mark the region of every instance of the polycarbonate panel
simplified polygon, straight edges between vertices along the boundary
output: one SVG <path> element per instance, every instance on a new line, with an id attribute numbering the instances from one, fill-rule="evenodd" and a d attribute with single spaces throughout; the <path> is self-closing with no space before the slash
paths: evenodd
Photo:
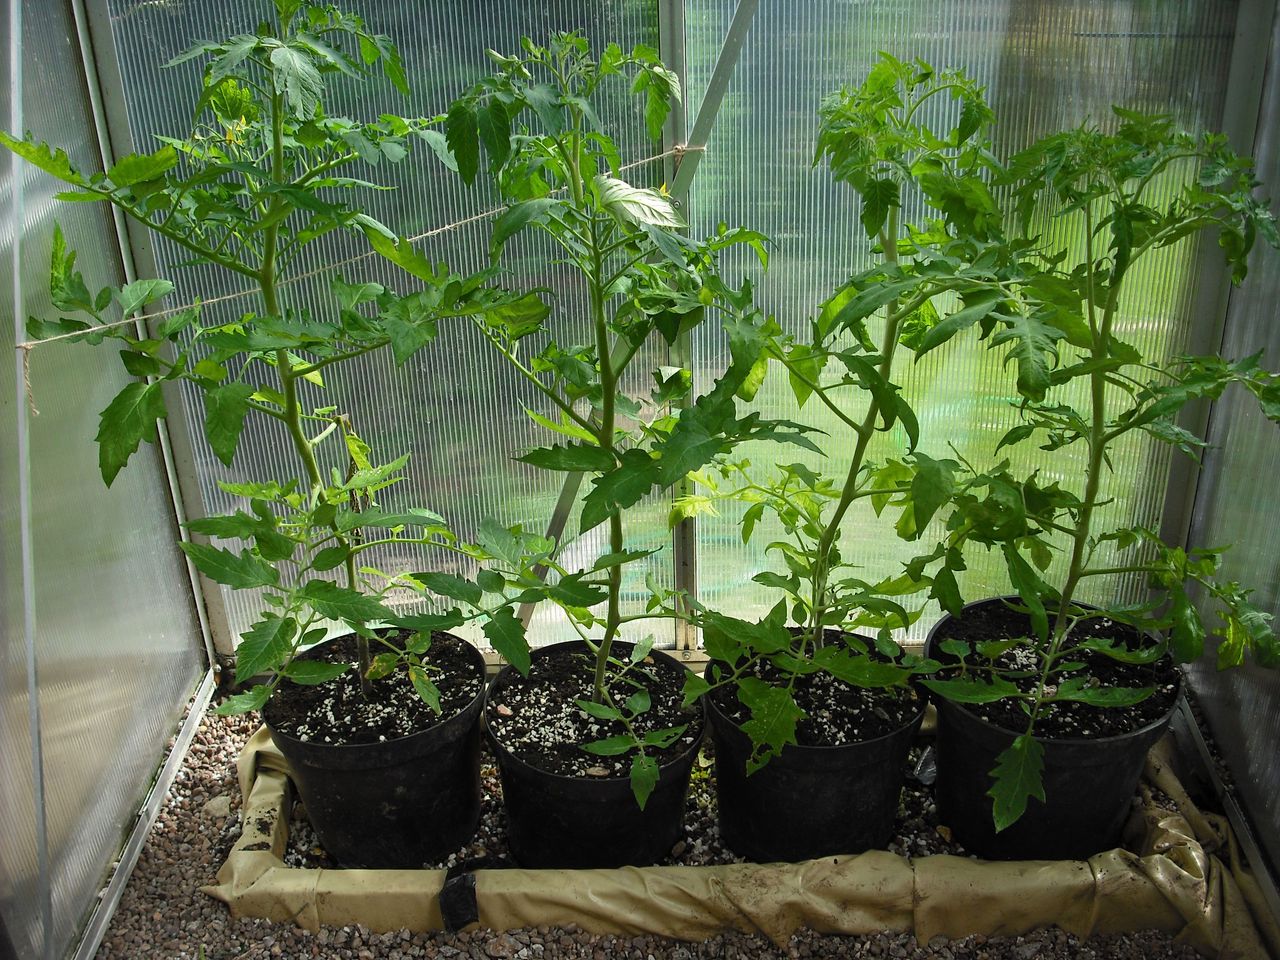
<path id="1" fill-rule="evenodd" d="M 1191 536 L 1193 545 L 1232 545 L 1224 558 L 1222 575 L 1255 589 L 1253 602 L 1280 621 L 1280 516 L 1276 478 L 1280 473 L 1280 429 L 1262 415 L 1254 398 L 1231 390 L 1213 408 L 1203 470 L 1198 489 Z M 1210 661 L 1193 667 L 1191 677 L 1219 748 L 1230 769 L 1239 795 L 1256 827 L 1255 836 L 1269 856 L 1273 870 L 1280 871 L 1280 737 L 1280 674 L 1252 665 L 1219 674 Z M 1276 305 L 1280 300 L 1280 254 L 1261 244 L 1252 257 L 1245 285 L 1232 293 L 1222 355 L 1237 359 L 1263 350 L 1262 364 L 1272 371 L 1280 370 L 1280 325 L 1276 321 Z M 1273 68 L 1280 63 L 1280 32 L 1273 37 L 1257 147 L 1258 173 L 1273 197 L 1280 193 L 1280 80 Z"/>
<path id="2" fill-rule="evenodd" d="M 14 289 L 11 282 L 14 230 L 0 231 L 0 347 L 0 488 L 0 956 L 32 956 L 41 948 L 41 893 L 38 882 L 35 796 L 29 730 L 19 494 L 18 447 L 18 418 L 21 414 L 18 374 L 14 364 Z M 11 114 L 10 64 L 8 56 L 11 28 L 8 5 L 0 13 L 4 24 L 3 81 L 0 85 L 0 123 L 7 127 Z M 0 157 L 0 193 L 4 198 L 5 224 L 16 219 L 13 172 L 15 161 Z"/>
<path id="3" fill-rule="evenodd" d="M 160 457 L 148 446 L 107 490 L 99 476 L 95 443 L 98 413 L 127 380 L 112 349 L 62 344 L 38 348 L 31 356 L 31 383 L 39 415 L 30 415 L 37 648 L 53 916 L 48 955 L 59 956 L 72 942 L 103 884 L 201 671 L 202 649 Z M 30 757 L 27 726 L 17 508 L 14 426 L 21 410 L 8 364 L 0 378 L 3 389 L 3 590 L 3 774 L 0 789 L 0 897 L 8 930 L 21 947 L 33 948 L 43 892 L 36 889 Z M 72 16 L 64 4 L 27 4 L 23 26 L 25 128 L 65 148 L 77 163 L 96 170 L 98 151 Z M 23 297 L 18 316 L 47 315 L 49 255 L 55 218 L 80 256 L 77 264 L 91 288 L 122 281 L 113 227 L 103 207 L 59 204 L 53 196 L 63 185 L 25 164 L 11 180 L 6 159 L 4 194 L 21 191 L 26 219 L 13 224 L 21 241 Z M 5 356 L 11 356 L 13 311 L 5 310 Z M 8 255 L 4 257 L 6 295 L 12 298 Z"/>
<path id="4" fill-rule="evenodd" d="M 563 478 L 512 461 L 531 446 L 548 444 L 548 436 L 520 408 L 545 409 L 535 390 L 504 362 L 466 321 L 443 328 L 437 341 L 398 371 L 389 354 L 370 356 L 328 371 L 326 391 L 309 390 L 302 403 L 337 404 L 383 460 L 412 451 L 407 481 L 388 491 L 384 506 L 426 506 L 444 515 L 462 536 L 471 536 L 486 515 L 540 532 L 546 528 Z M 383 81 L 344 85 L 329 113 L 370 118 L 386 112 L 430 116 L 444 111 L 451 99 L 491 68 L 484 49 L 517 50 L 522 35 L 543 40 L 554 30 L 581 29 L 599 52 L 607 42 L 656 44 L 656 0 L 563 0 L 482 5 L 456 0 L 426 5 L 386 1 L 356 5 L 369 26 L 397 42 L 414 95 L 407 101 Z M 161 64 L 196 41 L 250 29 L 262 14 L 261 4 L 248 2 L 139 4 L 109 0 L 133 139 L 141 150 L 154 134 L 181 134 L 187 127 L 200 67 L 196 63 L 165 71 Z M 423 147 L 399 165 L 373 170 L 369 178 L 398 187 L 395 191 L 367 195 L 367 211 L 403 235 L 418 236 L 501 206 L 481 182 L 468 189 Z M 411 280 L 373 255 L 362 238 L 332 235 L 313 245 L 291 269 L 285 295 L 288 306 L 322 316 L 333 308 L 327 285 L 334 272 L 349 280 L 375 280 L 407 293 Z M 201 440 L 196 443 L 203 512 L 232 510 L 234 501 L 218 488 L 217 480 L 294 476 L 297 469 L 279 424 L 250 423 L 233 471 L 216 462 Z M 586 303 L 579 282 L 554 263 L 552 246 L 527 232 L 508 244 L 508 262 L 520 264 L 509 284 L 551 287 L 559 297 L 551 325 L 561 342 L 587 342 Z M 487 263 L 489 224 L 479 221 L 424 239 L 420 248 L 460 272 L 478 269 Z M 186 255 L 163 244 L 157 250 L 162 275 L 171 275 L 184 302 L 242 290 L 242 280 L 205 268 L 176 268 Z M 635 98 L 621 97 L 597 112 L 620 146 L 624 162 L 641 161 L 662 151 L 647 138 Z M 628 547 L 652 549 L 664 545 L 669 497 L 655 497 L 627 513 Z M 369 551 L 370 564 L 386 571 L 458 570 L 455 555 L 415 548 Z M 670 557 L 666 554 L 631 566 L 624 588 L 629 611 L 644 605 L 646 573 L 669 585 Z M 253 593 L 229 590 L 224 593 L 231 633 L 241 633 L 262 609 Z M 530 638 L 537 645 L 575 636 L 553 609 L 539 609 Z M 603 527 L 565 547 L 570 565 L 608 551 Z M 257 307 L 256 295 L 218 304 L 205 313 L 211 319 L 232 318 Z M 657 184 L 662 164 L 654 162 L 628 172 L 634 182 Z M 188 394 L 187 420 L 198 435 L 203 415 L 198 395 Z M 647 370 L 638 361 L 626 387 L 648 390 Z M 664 626 L 658 642 L 670 644 L 673 634 Z M 410 594 L 391 601 L 414 603 Z M 567 532 L 576 533 L 576 514 Z"/>
<path id="5" fill-rule="evenodd" d="M 811 168 L 819 103 L 827 93 L 860 83 L 883 49 L 903 59 L 920 57 L 940 68 L 962 68 L 983 83 L 1000 122 L 998 151 L 1002 155 L 1043 135 L 1092 118 L 1105 122 L 1111 103 L 1170 113 L 1191 129 L 1213 128 L 1221 112 L 1233 33 L 1235 4 L 1223 2 L 1136 2 L 969 0 L 963 3 L 810 1 L 803 3 L 761 3 L 692 190 L 691 217 L 695 231 L 709 232 L 721 220 L 771 235 L 775 244 L 768 273 L 762 273 L 749 252 L 738 253 L 734 265 L 757 282 L 758 302 L 788 330 L 804 337 L 819 305 L 847 276 L 871 264 L 852 189 L 832 181 L 824 168 Z M 1017 421 L 1012 373 L 970 337 L 961 337 L 915 364 L 900 354 L 893 373 L 920 416 L 921 450 L 936 458 L 961 454 L 987 464 L 998 439 Z M 1135 270 L 1115 329 L 1156 358 L 1177 353 L 1185 339 L 1196 272 L 1190 246 L 1181 246 Z M 740 510 L 726 509 L 718 518 L 698 518 L 700 599 L 720 609 L 760 613 L 777 600 L 749 581 L 755 573 L 777 565 L 764 551 L 777 529 L 758 529 L 747 548 L 740 543 Z M 1153 523 L 1159 515 L 1168 465 L 1167 448 L 1136 438 L 1115 452 L 1114 502 L 1097 515 L 1103 524 Z M 846 517 L 841 552 L 862 565 L 859 577 L 872 581 L 901 572 L 900 562 L 918 553 L 864 502 Z M 736 4 L 733 0 L 688 0 L 685 17 L 691 116 L 695 116 Z M 775 373 L 754 402 L 766 415 L 798 419 L 837 433 L 839 425 L 815 400 L 798 412 L 785 378 Z M 1063 480 L 1079 490 L 1085 451 L 1068 448 L 1048 457 L 1035 450 L 1017 451 L 1014 466 L 1039 466 L 1043 480 Z M 974 551 L 961 587 L 969 598 L 1008 590 L 1001 558 Z M 782 458 L 817 466 L 843 480 L 853 443 L 827 440 L 824 459 L 796 451 L 754 450 L 762 466 Z M 702 390 L 727 362 L 727 344 L 708 326 L 695 333 L 696 382 Z M 874 441 L 868 456 L 880 460 L 906 452 L 900 426 Z M 937 614 L 933 607 L 905 637 L 918 640 Z M 1157 290 L 1169 308 L 1156 316 L 1146 303 Z M 906 205 L 905 222 L 920 220 L 919 201 Z M 1140 584 L 1124 582 L 1120 593 L 1132 597 Z M 928 109 L 956 109 L 941 96 Z M 1080 230 L 1062 238 L 1078 245 Z"/>

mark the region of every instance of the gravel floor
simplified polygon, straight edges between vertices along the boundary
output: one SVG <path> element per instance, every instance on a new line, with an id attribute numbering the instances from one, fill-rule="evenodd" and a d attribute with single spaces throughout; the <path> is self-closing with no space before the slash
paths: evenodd
<path id="1" fill-rule="evenodd" d="M 153 829 L 97 957 L 101 960 L 246 960 L 271 957 L 358 960 L 418 958 L 620 958 L 690 960 L 694 958 L 820 957 L 961 958 L 1092 958 L 1096 959 L 1195 958 L 1193 950 L 1156 932 L 1079 940 L 1056 929 L 1014 938 L 971 937 L 956 942 L 938 938 L 924 945 L 904 934 L 833 936 L 800 931 L 783 952 L 762 938 L 732 932 L 698 944 L 652 936 L 632 937 L 595 936 L 570 928 L 540 928 L 497 933 L 477 929 L 457 934 L 373 933 L 360 927 L 326 928 L 317 933 L 259 920 L 231 920 L 224 905 L 198 892 L 199 886 L 210 882 L 240 832 L 240 800 L 234 772 L 235 758 L 257 725 L 257 719 L 222 718 L 206 714 Z M 707 768 L 697 771 L 689 805 L 689 839 L 673 851 L 671 863 L 696 864 L 734 862 L 719 842 Z M 940 852 L 963 853 L 938 831 L 928 788 L 908 783 L 892 850 L 917 856 Z M 482 855 L 501 856 L 504 852 L 502 815 L 492 768 L 485 766 L 487 798 L 480 835 L 469 847 L 449 859 Z M 301 866 L 326 863 L 299 810 L 290 825 L 291 841 L 288 861 Z"/>

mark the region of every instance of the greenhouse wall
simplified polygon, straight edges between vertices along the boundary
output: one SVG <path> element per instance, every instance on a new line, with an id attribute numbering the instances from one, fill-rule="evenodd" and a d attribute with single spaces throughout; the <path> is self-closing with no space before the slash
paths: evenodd
<path id="1" fill-rule="evenodd" d="M 1280 434 L 1250 397 L 1230 392 L 1213 407 L 1192 532 L 1193 543 L 1231 546 L 1222 563 L 1224 576 L 1255 588 L 1254 602 L 1263 610 L 1280 618 L 1280 514 L 1276 501 L 1280 471 Z M 1280 755 L 1280 715 L 1274 707 L 1280 699 L 1280 676 L 1252 665 L 1220 674 L 1211 661 L 1193 666 L 1192 679 L 1212 731 L 1236 787 L 1258 825 L 1258 836 L 1275 870 L 1280 864 Z M 1262 364 L 1272 370 L 1280 366 L 1280 328 L 1276 312 L 1280 297 L 1280 253 L 1263 245 L 1254 252 L 1247 284 L 1232 295 L 1221 353 L 1236 360 L 1262 350 Z M 1256 156 L 1260 178 L 1269 185 L 1272 197 L 1280 193 L 1280 113 L 1280 77 L 1274 69 L 1268 75 Z M 1269 64 L 1280 64 L 1280 32 L 1275 32 Z"/>
<path id="2" fill-rule="evenodd" d="M 206 666 L 189 580 L 175 541 L 174 511 L 162 459 L 150 446 L 106 489 L 99 474 L 94 443 L 98 412 L 128 380 L 112 352 L 53 343 L 31 352 L 27 371 L 13 345 L 24 340 L 27 315 L 48 316 L 50 251 L 56 220 L 79 253 L 77 264 L 91 290 L 124 281 L 116 234 L 105 206 L 58 204 L 56 183 L 27 164 L 5 160 L 2 174 L 8 207 L 4 237 L 3 341 L 17 361 L 0 368 L 0 639 L 0 918 L 18 956 L 60 956 L 73 942 L 108 873 L 185 706 Z M 13 35 L 13 11 L 21 10 L 20 64 L 6 57 L 7 82 L 0 89 L 5 129 L 24 129 L 66 147 L 74 163 L 101 170 L 99 146 L 71 4 L 8 4 L 6 40 Z M 33 729 L 43 762 L 33 765 Z"/>

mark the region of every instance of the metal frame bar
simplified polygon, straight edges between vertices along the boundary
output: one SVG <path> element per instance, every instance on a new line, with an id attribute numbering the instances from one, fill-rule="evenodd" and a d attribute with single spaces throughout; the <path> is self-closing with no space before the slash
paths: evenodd
<path id="1" fill-rule="evenodd" d="M 1276 0 L 1240 0 L 1225 97 L 1222 129 L 1237 152 L 1246 156 L 1254 153 L 1262 103 L 1266 70 L 1277 6 Z M 1216 235 L 1202 238 L 1197 251 L 1198 281 L 1190 309 L 1191 317 L 1206 317 L 1205 322 L 1191 327 L 1185 352 L 1195 355 L 1220 352 L 1223 347 L 1232 290 L 1229 272 L 1218 252 Z M 1163 541 L 1175 546 L 1186 546 L 1194 516 L 1201 466 L 1191 457 L 1174 455 L 1169 468 L 1160 532 Z M 1201 437 L 1207 437 L 1214 404 L 1201 400 L 1185 407 L 1177 420 L 1180 426 Z"/>
<path id="2" fill-rule="evenodd" d="M 16 431 L 24 648 L 26 660 L 27 714 L 33 789 L 34 823 L 41 936 L 40 955 L 48 960 L 53 959 L 53 910 L 37 653 L 30 413 L 25 392 L 29 356 L 15 345 L 26 339 L 23 324 L 22 242 L 25 212 L 21 162 L 15 154 L 10 154 L 11 285 L 13 308 Z M 10 106 L 9 129 L 16 131 L 24 130 L 23 94 L 22 0 L 10 0 L 8 5 Z"/>
<path id="3" fill-rule="evenodd" d="M 208 670 L 200 684 L 167 758 L 139 809 L 122 851 L 107 884 L 99 894 L 98 901 L 85 926 L 73 960 L 92 960 L 98 951 L 169 789 L 177 775 L 217 686 L 214 671 Z"/>
<path id="4" fill-rule="evenodd" d="M 684 0 L 659 0 L 659 52 L 663 61 L 679 78 L 682 96 L 672 107 L 663 131 L 662 152 L 669 154 L 663 162 L 664 184 L 674 184 L 681 159 L 673 151 L 686 143 L 687 129 L 686 101 L 687 93 L 687 62 L 685 44 L 685 17 Z M 685 518 L 676 524 L 671 538 L 674 587 L 687 596 L 696 598 L 698 587 L 697 529 L 695 518 Z M 692 345 L 689 331 L 681 331 L 668 351 L 668 362 L 673 366 L 690 370 L 692 363 Z M 697 646 L 697 631 L 685 620 L 675 620 L 675 647 L 687 661 Z M 689 194 L 672 191 L 672 198 L 678 209 L 682 207 L 687 221 Z M 688 479 L 680 479 L 673 492 L 678 496 L 692 492 Z M 689 400 L 685 397 L 672 404 L 673 410 L 687 408 Z"/>
<path id="5" fill-rule="evenodd" d="M 75 17 L 100 150 L 105 164 L 135 151 L 107 4 L 99 1 L 86 6 L 85 0 L 70 0 Z M 193 439 L 185 417 L 165 418 L 156 425 L 179 539 L 190 542 L 186 529 L 187 505 L 195 506 L 197 515 L 204 515 L 195 460 Z M 211 666 L 219 676 L 222 670 L 217 655 L 233 656 L 236 637 L 232 634 L 220 586 L 206 582 L 189 558 L 184 558 L 204 645 Z M 112 211 L 122 265 L 126 278 L 131 281 L 140 276 L 156 276 L 159 272 L 151 236 L 145 228 L 130 221 L 113 206 Z M 177 384 L 169 383 L 163 387 L 167 408 L 180 411 L 186 407 Z"/>
<path id="6" fill-rule="evenodd" d="M 1213 791 L 1225 814 L 1245 859 L 1252 868 L 1253 877 L 1274 921 L 1280 925 L 1280 893 L 1275 878 L 1268 868 L 1268 860 L 1259 845 L 1249 818 L 1232 791 L 1223 783 L 1201 728 L 1185 696 L 1178 702 L 1173 728 L 1175 743 L 1184 760 L 1196 766 Z M 1178 733 L 1185 733 L 1185 740 Z"/>
<path id="7" fill-rule="evenodd" d="M 670 158 L 666 179 L 675 202 L 687 211 L 690 205 L 691 187 L 759 5 L 759 0 L 739 0 L 690 134 L 686 137 L 687 119 L 683 101 L 668 119 L 665 150 L 683 143 L 685 150 Z M 660 0 L 660 48 L 664 58 L 680 78 L 682 90 L 687 91 L 687 65 L 685 45 L 685 13 L 683 0 Z M 696 518 L 684 518 L 674 528 L 672 545 L 675 587 L 696 600 L 699 578 L 697 527 Z M 681 619 L 677 624 L 676 646 L 685 662 L 692 660 L 698 645 L 696 628 Z M 671 350 L 672 364 L 686 369 L 692 366 L 692 342 L 689 332 L 682 332 Z M 676 486 L 677 494 L 690 493 L 692 484 L 683 478 Z M 686 397 L 677 406 L 687 406 Z"/>

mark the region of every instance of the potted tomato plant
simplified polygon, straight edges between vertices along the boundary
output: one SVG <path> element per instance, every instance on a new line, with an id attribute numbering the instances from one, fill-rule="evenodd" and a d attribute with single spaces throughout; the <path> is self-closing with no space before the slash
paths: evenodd
<path id="1" fill-rule="evenodd" d="M 325 83 L 336 75 L 365 79 L 376 65 L 402 93 L 408 90 L 395 46 L 335 7 L 276 0 L 276 20 L 224 41 L 198 44 L 172 62 L 204 61 L 192 130 L 185 138 L 164 138 L 156 152 L 124 157 L 103 174 L 78 171 L 58 148 L 0 134 L 3 145 L 73 187 L 61 200 L 109 203 L 184 251 L 196 263 L 214 266 L 253 285 L 257 298 L 233 322 L 205 322 L 200 304 L 168 313 L 144 336 L 133 320 L 176 289 L 168 280 L 144 280 L 90 294 L 60 233 L 54 243 L 49 291 L 60 317 L 30 320 L 31 337 L 117 344 L 130 381 L 103 411 L 97 437 L 101 474 L 108 485 L 143 442 L 154 442 L 170 383 L 195 391 L 204 402 L 204 438 L 220 462 L 232 466 L 247 419 L 256 416 L 280 431 L 295 456 L 295 475 L 222 484 L 246 509 L 190 522 L 194 535 L 244 544 L 237 550 L 200 541 L 181 546 L 203 575 L 230 588 L 262 590 L 263 611 L 237 646 L 236 681 L 249 687 L 220 704 L 221 714 L 262 710 L 326 850 L 346 866 L 412 866 L 443 856 L 471 836 L 479 816 L 478 735 L 485 665 L 475 648 L 442 631 L 452 620 L 401 614 L 383 602 L 390 579 L 357 568 L 360 554 L 390 540 L 461 550 L 442 519 L 428 510 L 382 507 L 376 499 L 404 476 L 408 454 L 380 462 L 356 430 L 352 411 L 308 402 L 337 364 L 388 347 L 401 364 L 432 339 L 440 317 L 523 308 L 474 279 L 435 273 L 429 289 L 401 298 L 377 284 L 332 279 L 331 315 L 320 319 L 289 306 L 284 288 L 289 266 L 310 243 L 334 230 L 390 232 L 345 197 L 372 184 L 349 175 L 357 168 L 400 161 L 414 140 L 438 137 L 425 122 L 386 115 L 371 124 L 328 114 L 324 106 Z M 317 647 L 336 623 L 350 634 Z"/>
<path id="2" fill-rule="evenodd" d="M 755 575 L 756 582 L 782 591 L 783 599 L 763 620 L 748 622 L 711 611 L 698 617 L 711 661 L 705 676 L 687 679 L 688 697 L 706 696 L 715 749 L 721 832 L 731 849 L 757 860 L 797 860 L 885 846 L 891 834 L 908 750 L 923 717 L 925 700 L 912 680 L 933 665 L 899 649 L 890 632 L 914 622 L 920 611 L 902 605 L 934 585 L 922 571 L 886 573 L 868 582 L 859 553 L 842 554 L 841 534 L 852 508 L 869 505 L 879 514 L 891 500 L 904 506 L 898 530 L 924 529 L 946 498 L 935 496 L 936 478 L 949 468 L 920 450 L 917 417 L 891 375 L 898 346 L 940 319 L 931 299 L 962 281 L 964 271 L 939 275 L 931 266 L 955 240 L 941 221 L 907 227 L 900 214 L 909 197 L 922 194 L 926 210 L 941 219 L 949 207 L 929 186 L 940 181 L 959 182 L 986 168 L 988 145 L 981 134 L 991 116 L 979 88 L 970 78 L 884 55 L 861 85 L 826 97 L 821 107 L 815 164 L 825 160 L 834 178 L 853 187 L 861 201 L 860 220 L 878 261 L 837 289 L 821 308 L 806 340 L 771 333 L 764 354 L 783 368 L 799 406 L 819 409 L 828 452 L 850 451 L 848 468 L 837 478 L 804 464 L 782 464 L 763 479 L 749 462 L 725 456 L 699 476 L 701 490 L 676 502 L 673 519 L 699 513 L 726 499 L 745 503 L 741 536 L 748 542 L 770 517 L 784 533 L 767 547 L 785 567 Z M 905 440 L 904 459 L 876 460 L 872 440 L 896 428 Z M 929 101 L 952 103 L 951 111 L 921 110 Z M 942 311 L 963 312 L 964 304 L 942 300 Z"/>
<path id="3" fill-rule="evenodd" d="M 763 237 L 750 231 L 723 229 L 700 243 L 682 236 L 684 223 L 668 195 L 624 180 L 617 147 L 598 122 L 597 108 L 609 87 L 626 78 L 643 100 L 648 133 L 657 140 L 679 81 L 646 46 L 625 53 L 612 43 L 595 59 L 583 36 L 554 34 L 545 46 L 525 38 L 520 55 L 490 54 L 498 69 L 460 96 L 449 108 L 445 131 L 458 173 L 469 183 L 479 174 L 483 154 L 495 189 L 508 206 L 492 225 L 493 257 L 500 262 L 511 238 L 524 229 L 548 237 L 586 306 L 585 329 L 565 330 L 565 319 L 544 309 L 519 318 L 475 317 L 475 325 L 501 358 L 537 390 L 548 412 L 529 415 L 561 442 L 527 452 L 520 460 L 547 471 L 584 473 L 592 479 L 581 504 L 579 534 L 606 526 L 606 551 L 583 570 L 560 566 L 565 543 L 551 544 L 515 529 L 487 555 L 486 575 L 502 578 L 525 600 L 546 599 L 562 607 L 581 640 L 535 649 L 527 678 L 507 668 L 493 682 L 486 709 L 487 726 L 499 760 L 513 855 L 526 866 L 607 866 L 651 863 L 665 856 L 681 832 L 685 793 L 704 721 L 681 701 L 683 666 L 657 649 L 642 629 L 646 621 L 671 616 L 672 595 L 658 595 L 648 611 L 627 614 L 623 608 L 623 572 L 648 554 L 628 547 L 625 512 L 652 491 L 665 489 L 736 442 L 774 432 L 804 441 L 802 430 L 750 416 L 737 418 L 734 396 L 750 394 L 759 365 L 763 322 L 751 308 L 750 287 L 732 288 L 718 274 L 718 252 L 731 244 L 749 243 L 764 257 Z M 734 360 L 712 391 L 676 414 L 669 407 L 690 394 L 691 371 L 655 362 L 652 388 L 638 397 L 626 388 L 640 362 L 650 363 L 709 313 L 717 314 L 728 331 Z M 422 276 L 411 249 L 372 237 L 389 259 Z M 551 571 L 549 585 L 537 587 L 542 569 Z"/>
<path id="4" fill-rule="evenodd" d="M 986 249 L 1007 267 L 1000 281 L 958 288 L 972 309 L 922 330 L 917 346 L 923 355 L 970 326 L 1016 368 L 1020 421 L 1001 438 L 996 450 L 1034 442 L 1045 452 L 1080 450 L 1080 474 L 1050 483 L 1039 471 L 1021 474 L 1007 462 L 950 473 L 947 490 L 952 503 L 945 540 L 913 566 L 960 570 L 966 543 L 1000 551 L 1016 596 L 963 607 L 958 589 L 937 594 L 948 613 L 931 634 L 928 650 L 944 667 L 926 682 L 939 706 L 937 801 L 940 815 L 967 849 L 995 858 L 1085 857 L 1117 842 L 1147 749 L 1166 727 L 1182 683 L 1176 665 L 1202 657 L 1208 634 L 1218 634 L 1218 666 L 1238 665 L 1249 651 L 1264 666 L 1280 663 L 1269 616 L 1249 603 L 1249 590 L 1217 579 L 1219 549 L 1167 543 L 1147 527 L 1116 525 L 1104 507 L 1130 479 L 1113 474 L 1113 454 L 1135 435 L 1144 434 L 1194 457 L 1203 443 L 1175 419 L 1186 403 L 1217 398 L 1231 383 L 1255 393 L 1267 417 L 1280 420 L 1280 379 L 1260 367 L 1259 355 L 1232 362 L 1219 356 L 1152 358 L 1125 338 L 1129 310 L 1164 316 L 1175 308 L 1171 291 L 1137 269 L 1164 248 L 1214 229 L 1235 283 L 1244 280 L 1248 252 L 1258 236 L 1276 245 L 1275 221 L 1258 198 L 1251 162 L 1234 155 L 1221 135 L 1181 133 L 1169 118 L 1116 108 L 1109 130 L 1090 125 L 1045 137 L 1013 157 L 997 178 L 1014 207 L 999 235 L 989 234 Z M 1140 577 L 1150 596 L 1135 603 L 1117 603 L 1119 577 Z M 1220 626 L 1203 619 L 1210 610 L 1221 616 Z"/>

